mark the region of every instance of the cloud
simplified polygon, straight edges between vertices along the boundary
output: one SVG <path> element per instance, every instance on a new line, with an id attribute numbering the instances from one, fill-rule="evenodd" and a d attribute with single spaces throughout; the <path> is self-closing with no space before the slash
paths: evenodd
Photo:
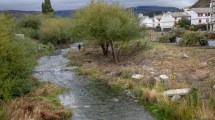
<path id="1" fill-rule="evenodd" d="M 198 0 L 150 0 L 152 1 L 146 0 L 117 0 L 126 7 L 143 6 L 164 6 L 168 6 L 181 8 L 192 5 L 192 4 L 196 2 Z M 41 9 L 41 2 L 42 4 L 43 0 L 5 0 L 0 0 L 0 9 L 5 10 L 35 10 L 40 11 Z M 90 0 L 53 0 L 51 1 L 54 9 L 57 10 L 66 10 L 77 9 L 87 4 Z M 110 0 L 108 1 L 112 1 L 114 0 Z"/>

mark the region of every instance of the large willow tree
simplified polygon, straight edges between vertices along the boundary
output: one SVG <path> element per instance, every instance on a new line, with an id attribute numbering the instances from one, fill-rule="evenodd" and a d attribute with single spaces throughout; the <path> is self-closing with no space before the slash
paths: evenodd
<path id="1" fill-rule="evenodd" d="M 132 12 L 125 9 L 121 6 L 118 4 L 114 3 L 110 4 L 103 1 L 97 1 L 93 0 L 95 1 L 91 1 L 91 3 L 77 11 L 75 15 L 75 21 L 76 25 L 73 31 L 73 35 L 74 34 L 79 38 L 81 38 L 89 40 L 89 42 L 94 42 L 101 45 L 101 47 L 105 56 L 108 56 L 108 51 L 109 45 L 111 48 L 113 57 L 116 63 L 118 63 L 118 55 L 116 51 L 115 44 L 121 42 L 121 43 L 125 43 L 138 37 L 141 29 L 140 29 L 138 21 L 135 16 Z"/>

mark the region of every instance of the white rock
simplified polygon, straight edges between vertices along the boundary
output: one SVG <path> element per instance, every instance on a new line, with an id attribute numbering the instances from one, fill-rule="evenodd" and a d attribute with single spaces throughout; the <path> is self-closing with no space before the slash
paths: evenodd
<path id="1" fill-rule="evenodd" d="M 155 75 L 157 73 L 153 72 L 150 72 L 150 75 Z"/>
<path id="2" fill-rule="evenodd" d="M 184 54 L 183 53 L 182 58 L 187 58 L 190 57 L 186 54 Z"/>
<path id="3" fill-rule="evenodd" d="M 120 100 L 116 98 L 112 99 L 115 101 L 113 102 L 118 102 Z"/>
<path id="4" fill-rule="evenodd" d="M 132 75 L 132 78 L 135 79 L 142 79 L 143 77 L 144 76 L 139 74 L 136 74 Z"/>
<path id="5" fill-rule="evenodd" d="M 24 39 L 25 37 L 25 35 L 23 34 L 15 34 L 15 37 L 19 39 Z"/>
<path id="6" fill-rule="evenodd" d="M 166 96 L 170 96 L 178 95 L 182 96 L 180 95 L 185 95 L 189 93 L 191 89 L 189 88 L 186 88 L 182 89 L 178 89 L 168 90 L 164 92 L 165 97 Z"/>
<path id="7" fill-rule="evenodd" d="M 174 102 L 180 99 L 182 97 L 179 95 L 174 95 L 171 99 L 172 102 Z"/>
<path id="8" fill-rule="evenodd" d="M 215 85 L 214 84 L 213 89 L 215 89 Z"/>
<path id="9" fill-rule="evenodd" d="M 90 108 L 91 107 L 87 105 L 83 106 L 86 108 Z"/>
<path id="10" fill-rule="evenodd" d="M 160 75 L 159 78 L 161 80 L 168 80 L 170 78 L 166 75 Z"/>

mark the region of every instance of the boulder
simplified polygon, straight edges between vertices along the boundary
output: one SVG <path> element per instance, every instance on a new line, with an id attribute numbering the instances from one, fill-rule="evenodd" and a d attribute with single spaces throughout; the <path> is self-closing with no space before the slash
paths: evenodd
<path id="1" fill-rule="evenodd" d="M 160 75 L 159 78 L 161 80 L 168 80 L 170 78 L 166 75 Z"/>
<path id="2" fill-rule="evenodd" d="M 163 93 L 165 96 L 172 96 L 177 95 L 181 96 L 186 95 L 190 92 L 191 89 L 189 88 L 186 88 L 182 89 L 176 89 L 168 90 Z"/>
<path id="3" fill-rule="evenodd" d="M 181 97 L 180 95 L 174 95 L 171 99 L 172 102 L 178 101 Z"/>
<path id="4" fill-rule="evenodd" d="M 114 102 L 118 102 L 120 100 L 116 98 L 113 99 Z"/>
<path id="5" fill-rule="evenodd" d="M 214 91 L 215 89 L 215 84 L 213 87 Z"/>
<path id="6" fill-rule="evenodd" d="M 133 77 L 131 78 L 136 79 L 141 79 L 145 76 L 139 74 L 135 74 L 131 76 Z"/>
<path id="7" fill-rule="evenodd" d="M 188 58 L 190 57 L 186 54 L 184 54 L 183 53 L 182 58 Z"/>

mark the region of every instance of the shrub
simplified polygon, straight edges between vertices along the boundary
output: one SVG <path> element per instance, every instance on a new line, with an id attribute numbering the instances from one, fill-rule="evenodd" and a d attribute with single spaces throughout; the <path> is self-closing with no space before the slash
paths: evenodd
<path id="1" fill-rule="evenodd" d="M 190 26 L 189 29 L 191 31 L 195 31 L 195 26 Z"/>
<path id="2" fill-rule="evenodd" d="M 43 22 L 41 27 L 39 31 L 40 40 L 44 43 L 46 44 L 51 43 L 55 45 L 67 43 L 70 39 L 70 35 L 71 23 L 68 19 L 52 18 L 50 18 L 48 19 Z"/>
<path id="3" fill-rule="evenodd" d="M 188 32 L 184 34 L 181 41 L 179 43 L 180 46 L 204 46 L 208 45 L 208 42 L 206 36 L 201 32 Z"/>
<path id="4" fill-rule="evenodd" d="M 24 15 L 23 17 L 18 20 L 17 25 L 17 31 L 22 34 L 25 34 L 25 36 L 33 39 L 37 39 L 39 38 L 38 29 L 40 28 L 41 22 L 40 18 L 38 16 L 30 15 Z"/>
<path id="5" fill-rule="evenodd" d="M 19 19 L 18 24 L 17 22 L 18 27 L 23 28 L 31 28 L 35 30 L 38 30 L 41 24 L 40 18 L 38 16 L 32 15 L 24 15 L 23 17 Z"/>
<path id="6" fill-rule="evenodd" d="M 1 64 L 0 73 L 0 77 L 1 81 L 0 82 L 0 98 L 3 99 L 7 99 L 13 97 L 18 96 L 25 93 L 30 91 L 30 80 L 28 80 L 29 75 L 31 72 L 35 63 L 35 57 L 33 53 L 34 53 L 34 46 L 31 41 L 27 40 L 18 40 L 10 42 L 7 47 L 6 50 L 5 48 L 3 54 L 0 55 L 0 66 Z"/>
<path id="7" fill-rule="evenodd" d="M 39 37 L 38 31 L 31 28 L 21 28 L 17 31 L 20 31 L 18 32 L 25 35 L 25 37 L 26 37 L 34 39 L 38 39 Z"/>
<path id="8" fill-rule="evenodd" d="M 169 32 L 163 35 L 159 38 L 159 42 L 164 43 L 176 42 L 176 35 L 177 37 L 176 33 L 172 32 Z"/>

